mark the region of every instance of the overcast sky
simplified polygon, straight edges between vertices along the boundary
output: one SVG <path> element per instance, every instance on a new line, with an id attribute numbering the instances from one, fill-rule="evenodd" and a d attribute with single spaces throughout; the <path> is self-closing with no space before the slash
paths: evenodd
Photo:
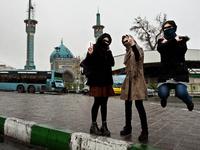
<path id="1" fill-rule="evenodd" d="M 84 56 L 90 43 L 95 41 L 94 32 L 92 26 L 96 24 L 96 15 L 98 7 L 101 17 L 101 24 L 105 26 L 104 31 L 105 32 L 110 34 L 113 41 L 110 47 L 114 56 L 124 54 L 125 50 L 121 43 L 121 36 L 128 33 L 134 36 L 134 32 L 128 31 L 133 24 L 134 20 L 137 16 L 145 17 L 149 20 L 151 24 L 155 24 L 155 18 L 157 14 L 162 13 L 167 14 L 167 18 L 175 21 L 178 27 L 177 32 L 178 35 L 188 35 L 191 39 L 187 44 L 189 49 L 200 49 L 199 43 L 200 39 L 200 12 L 199 8 L 200 4 L 200 0 L 139 0 L 141 1 L 135 0 L 32 0 L 36 5 L 35 19 L 38 21 L 36 28 L 34 47 L 34 62 L 36 69 L 43 70 L 50 70 L 50 63 L 49 58 L 55 47 L 61 45 L 61 40 L 63 37 L 63 44 L 72 52 L 74 56 Z M 27 19 L 28 0 L 0 0 L 0 60 L 0 64 L 4 63 L 5 64 L 19 69 L 23 69 L 26 62 L 27 39 L 27 35 L 25 31 L 25 25 L 24 20 Z M 142 43 L 136 39 L 139 45 L 142 46 Z"/>

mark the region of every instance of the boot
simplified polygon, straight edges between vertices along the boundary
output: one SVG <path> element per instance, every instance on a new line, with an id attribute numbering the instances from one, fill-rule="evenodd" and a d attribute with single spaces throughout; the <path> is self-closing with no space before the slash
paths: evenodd
<path id="1" fill-rule="evenodd" d="M 187 104 L 187 107 L 189 111 L 192 111 L 194 107 L 194 103 L 192 102 L 189 104 Z"/>
<path id="2" fill-rule="evenodd" d="M 110 136 L 111 133 L 110 132 L 107 127 L 107 122 L 102 122 L 102 125 L 100 130 L 102 133 L 102 135 L 109 136 Z"/>
<path id="3" fill-rule="evenodd" d="M 161 100 L 161 105 L 163 108 L 166 107 L 167 103 L 167 100 Z"/>
<path id="4" fill-rule="evenodd" d="M 120 135 L 127 135 L 131 134 L 132 130 L 132 126 L 131 125 L 129 126 L 126 125 L 123 129 L 124 130 L 120 131 Z"/>
<path id="5" fill-rule="evenodd" d="M 92 122 L 92 124 L 90 128 L 90 134 L 101 135 L 102 135 L 102 132 L 100 131 L 96 122 Z"/>
<path id="6" fill-rule="evenodd" d="M 139 141 L 146 141 L 148 138 L 148 131 L 144 131 L 144 129 L 141 133 L 141 134 L 138 138 Z"/>

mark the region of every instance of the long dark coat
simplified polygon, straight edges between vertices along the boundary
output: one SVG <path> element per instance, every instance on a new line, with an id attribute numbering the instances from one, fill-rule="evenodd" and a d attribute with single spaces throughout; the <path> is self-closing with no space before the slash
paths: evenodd
<path id="1" fill-rule="evenodd" d="M 112 68 L 110 67 L 114 66 L 114 58 L 111 51 L 107 51 L 105 48 L 105 50 L 100 47 L 96 45 L 94 45 L 93 49 L 93 53 L 91 56 L 88 52 L 85 61 L 85 65 L 90 66 L 91 66 L 90 74 L 88 78 L 88 80 L 86 84 L 90 86 L 102 86 L 113 85 L 112 70 Z M 102 36 L 100 36 L 98 40 L 103 40 L 100 38 L 105 38 L 103 37 L 108 35 L 104 33 Z M 110 40 L 111 42 L 111 39 Z M 97 42 L 98 44 L 98 41 Z"/>
<path id="2" fill-rule="evenodd" d="M 142 48 L 139 48 L 137 45 L 137 49 L 140 55 L 139 60 L 140 61 L 136 61 L 134 52 L 132 50 L 132 46 L 131 49 L 130 49 L 125 50 L 127 51 L 126 54 L 129 52 L 131 53 L 131 56 L 127 65 L 126 66 L 126 77 L 122 86 L 121 94 L 120 99 L 127 100 L 147 100 L 148 98 L 147 87 L 144 76 L 143 69 L 144 54 Z M 126 55 L 124 56 L 126 57 Z"/>

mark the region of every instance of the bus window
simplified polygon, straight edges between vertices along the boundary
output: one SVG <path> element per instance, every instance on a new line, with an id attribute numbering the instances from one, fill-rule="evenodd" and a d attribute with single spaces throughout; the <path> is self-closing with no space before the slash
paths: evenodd
<path id="1" fill-rule="evenodd" d="M 0 75 L 0 82 L 8 82 L 8 75 L 3 73 L 1 74 Z"/>
<path id="2" fill-rule="evenodd" d="M 27 76 L 27 83 L 36 83 L 36 75 L 34 74 L 27 74 L 26 78 Z"/>
<path id="3" fill-rule="evenodd" d="M 62 80 L 62 73 L 59 73 L 55 72 L 55 77 L 53 78 L 57 79 Z"/>
<path id="4" fill-rule="evenodd" d="M 39 73 L 38 72 L 37 79 L 37 83 L 42 84 L 46 84 L 46 82 L 47 76 L 45 74 Z"/>
<path id="5" fill-rule="evenodd" d="M 17 81 L 17 72 L 10 72 L 10 74 L 8 76 L 8 82 L 12 83 L 16 83 Z"/>

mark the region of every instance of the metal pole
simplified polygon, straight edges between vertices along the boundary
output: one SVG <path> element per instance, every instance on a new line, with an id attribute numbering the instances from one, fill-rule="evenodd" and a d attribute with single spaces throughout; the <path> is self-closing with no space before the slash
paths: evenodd
<path id="1" fill-rule="evenodd" d="M 30 55 L 29 57 L 30 45 L 30 16 L 31 4 L 31 0 L 29 0 L 29 4 L 28 17 L 28 22 L 27 35 L 27 70 L 29 70 L 29 59 Z"/>

